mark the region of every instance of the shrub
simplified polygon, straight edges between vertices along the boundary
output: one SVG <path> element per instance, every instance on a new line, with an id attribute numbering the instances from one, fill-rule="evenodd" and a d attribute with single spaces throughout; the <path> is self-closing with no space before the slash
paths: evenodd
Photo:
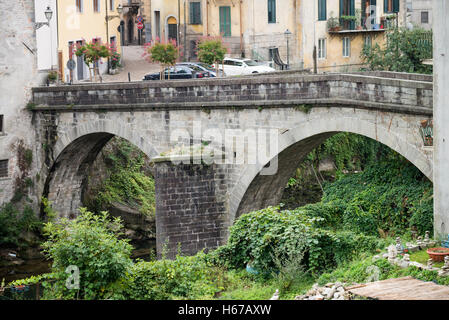
<path id="1" fill-rule="evenodd" d="M 279 207 L 270 207 L 261 210 L 242 215 L 231 228 L 227 245 L 218 249 L 214 254 L 214 260 L 233 268 L 242 268 L 248 263 L 257 270 L 262 273 L 279 271 L 279 266 L 276 266 L 274 259 L 276 252 L 285 252 L 281 260 L 288 260 L 291 249 L 296 247 L 298 243 L 305 243 L 305 253 L 303 261 L 303 265 L 312 272 L 318 273 L 336 266 L 340 263 L 350 260 L 362 252 L 373 251 L 381 245 L 376 237 L 367 236 L 349 231 L 334 231 L 318 228 L 314 225 L 323 223 L 323 218 L 319 217 L 309 218 L 303 209 L 279 211 Z"/>
<path id="2" fill-rule="evenodd" d="M 125 276 L 127 270 L 133 262 L 130 258 L 132 247 L 127 240 L 118 240 L 122 226 L 120 219 L 116 218 L 111 220 L 106 212 L 96 215 L 81 207 L 79 216 L 73 220 L 62 219 L 56 223 L 48 222 L 44 228 L 44 233 L 48 236 L 48 240 L 42 244 L 45 253 L 48 258 L 53 260 L 52 271 L 56 276 L 57 281 L 47 286 L 47 293 L 51 293 L 50 298 L 72 298 L 76 296 L 85 299 L 101 299 L 107 288 L 120 279 Z M 64 286 L 67 276 L 65 269 L 70 266 L 78 266 L 80 273 L 80 291 L 69 290 Z"/>
<path id="3" fill-rule="evenodd" d="M 131 266 L 126 276 L 122 281 L 121 290 L 117 290 L 111 291 L 111 296 L 116 299 L 151 300 L 186 299 L 211 298 L 222 289 L 220 286 L 220 277 L 222 277 L 220 270 L 212 268 L 207 261 L 204 253 L 200 253 L 195 256 L 190 257 L 178 256 L 173 260 L 168 260 L 164 259 L 150 262 L 139 261 Z"/>

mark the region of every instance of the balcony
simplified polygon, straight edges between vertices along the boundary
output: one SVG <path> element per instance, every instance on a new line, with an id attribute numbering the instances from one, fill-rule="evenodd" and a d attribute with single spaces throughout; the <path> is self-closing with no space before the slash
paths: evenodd
<path id="1" fill-rule="evenodd" d="M 396 27 L 397 23 L 397 16 L 393 15 L 383 16 L 379 18 L 373 18 L 371 24 L 372 25 L 367 24 L 367 18 L 360 15 L 356 16 L 348 16 L 332 17 L 328 19 L 327 24 L 329 34 L 340 34 L 355 33 L 378 32 L 383 32 L 388 29 Z"/>

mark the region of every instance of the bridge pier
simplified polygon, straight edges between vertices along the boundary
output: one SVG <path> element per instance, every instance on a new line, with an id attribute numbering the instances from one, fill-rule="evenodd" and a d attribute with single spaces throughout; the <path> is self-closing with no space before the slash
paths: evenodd
<path id="1" fill-rule="evenodd" d="M 449 119 L 449 109 L 446 102 L 449 101 L 449 52 L 446 45 L 449 41 L 449 23 L 446 18 L 449 14 L 449 3 L 444 0 L 433 0 L 434 28 L 434 95 L 434 176 L 433 180 L 434 184 L 434 229 L 436 237 L 446 237 L 449 233 L 449 188 L 448 184 L 449 178 L 449 127 L 447 123 Z"/>
<path id="2" fill-rule="evenodd" d="M 154 170 L 156 201 L 156 217 L 157 249 L 158 257 L 161 257 L 163 252 L 167 258 L 175 257 L 179 249 L 183 255 L 193 255 L 202 250 L 214 249 L 223 244 L 227 238 L 228 212 L 226 203 L 227 177 L 225 167 L 215 164 L 207 165 L 203 163 L 199 164 L 177 164 L 170 162 L 169 158 L 154 158 Z"/>

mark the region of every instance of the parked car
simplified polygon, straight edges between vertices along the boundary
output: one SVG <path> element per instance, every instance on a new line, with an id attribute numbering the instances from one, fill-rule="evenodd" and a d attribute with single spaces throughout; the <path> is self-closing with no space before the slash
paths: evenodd
<path id="1" fill-rule="evenodd" d="M 243 75 L 261 73 L 272 72 L 277 70 L 268 66 L 262 65 L 255 61 L 250 59 L 245 59 L 225 58 L 223 64 L 219 64 L 219 68 L 224 68 L 225 74 L 229 76 L 238 75 Z"/>
<path id="2" fill-rule="evenodd" d="M 188 67 L 194 66 L 199 68 L 204 71 L 207 71 L 210 75 L 210 77 L 217 77 L 216 70 L 213 66 L 202 62 L 182 62 L 177 64 L 177 65 L 181 65 L 190 66 Z M 222 77 L 226 76 L 226 74 L 222 71 L 224 70 L 219 70 L 219 76 Z"/>
<path id="3" fill-rule="evenodd" d="M 176 65 L 177 66 L 166 68 L 164 71 L 165 79 L 175 80 L 178 79 L 188 79 L 205 78 L 209 77 L 209 73 L 204 71 L 199 68 L 186 66 Z M 160 73 L 149 74 L 144 76 L 143 80 L 160 80 Z"/>

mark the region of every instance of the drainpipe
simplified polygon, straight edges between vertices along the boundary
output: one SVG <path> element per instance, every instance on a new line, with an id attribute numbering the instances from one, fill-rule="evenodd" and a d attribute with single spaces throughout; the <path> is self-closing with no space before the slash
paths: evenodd
<path id="1" fill-rule="evenodd" d="M 105 0 L 105 8 L 106 30 L 107 45 L 109 49 L 109 24 L 108 7 L 107 0 Z M 108 57 L 107 66 L 108 70 L 107 71 L 108 74 L 110 74 L 111 62 L 110 57 Z"/>
<path id="2" fill-rule="evenodd" d="M 186 0 L 184 0 L 184 39 L 184 55 L 183 60 L 186 61 L 186 57 L 187 39 L 187 30 L 186 13 Z"/>
<path id="3" fill-rule="evenodd" d="M 242 22 L 243 24 L 242 13 L 242 0 L 239 0 L 239 4 L 240 26 L 240 46 L 241 56 L 242 58 L 246 55 L 245 54 L 243 50 L 243 27 Z"/>
<path id="4" fill-rule="evenodd" d="M 209 1 L 207 0 L 206 3 L 206 16 L 207 20 L 206 27 L 206 36 L 209 36 Z"/>

